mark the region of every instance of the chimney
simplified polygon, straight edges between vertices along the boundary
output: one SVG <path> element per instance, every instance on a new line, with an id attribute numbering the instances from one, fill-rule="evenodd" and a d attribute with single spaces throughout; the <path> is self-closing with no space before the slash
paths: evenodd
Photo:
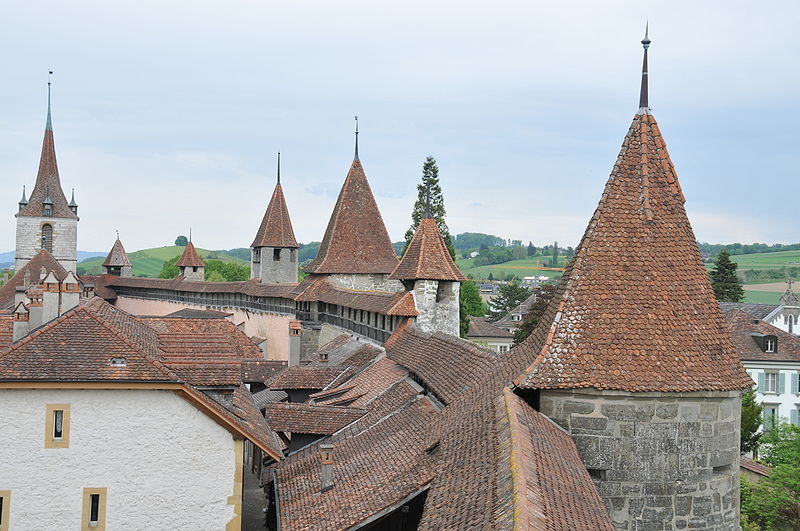
<path id="1" fill-rule="evenodd" d="M 328 444 L 324 443 L 319 445 L 320 449 L 321 465 L 321 492 L 325 492 L 334 487 L 333 476 L 333 444 Z"/>
<path id="2" fill-rule="evenodd" d="M 302 326 L 300 320 L 291 320 L 289 323 L 289 350 L 288 365 L 289 367 L 300 364 L 301 342 Z"/>
<path id="3" fill-rule="evenodd" d="M 62 315 L 78 305 L 80 297 L 80 286 L 79 282 L 73 273 L 70 271 L 62 282 L 61 285 L 61 305 L 59 315 Z"/>
<path id="4" fill-rule="evenodd" d="M 59 316 L 60 298 L 60 282 L 51 270 L 44 278 L 42 284 L 42 311 L 41 324 L 45 324 L 55 319 Z"/>
<path id="5" fill-rule="evenodd" d="M 42 308 L 43 294 L 41 289 L 32 288 L 27 291 L 26 295 L 29 301 L 28 305 L 29 315 L 29 330 L 35 329 L 42 325 L 43 307 Z"/>
<path id="6" fill-rule="evenodd" d="M 39 281 L 40 284 L 43 283 L 47 275 L 47 271 L 45 267 L 43 265 L 40 270 Z"/>
<path id="7" fill-rule="evenodd" d="M 27 307 L 21 302 L 14 308 L 13 319 L 13 341 L 15 342 L 27 335 L 29 328 L 29 312 Z"/>

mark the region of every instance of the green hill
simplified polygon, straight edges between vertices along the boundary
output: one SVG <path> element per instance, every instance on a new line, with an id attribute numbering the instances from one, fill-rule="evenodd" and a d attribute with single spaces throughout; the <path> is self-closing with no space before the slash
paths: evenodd
<path id="1" fill-rule="evenodd" d="M 128 253 L 129 258 L 133 266 L 133 275 L 141 277 L 157 277 L 165 261 L 181 254 L 184 248 L 176 246 L 161 247 L 141 250 Z M 204 259 L 210 259 L 249 265 L 249 261 L 234 256 L 223 250 L 214 251 L 196 248 L 199 255 Z M 101 265 L 106 257 L 97 257 L 79 262 L 77 269 L 79 275 L 84 274 L 94 275 L 103 274 Z"/>

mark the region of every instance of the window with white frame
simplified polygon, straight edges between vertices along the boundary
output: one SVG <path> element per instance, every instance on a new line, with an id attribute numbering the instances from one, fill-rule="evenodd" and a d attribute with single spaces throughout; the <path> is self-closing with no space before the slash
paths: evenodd
<path id="1" fill-rule="evenodd" d="M 500 353 L 504 353 L 508 351 L 509 349 L 508 345 L 499 345 L 499 351 Z"/>
<path id="2" fill-rule="evenodd" d="M 774 372 L 766 372 L 765 375 L 763 393 L 777 393 L 778 377 L 778 373 Z"/>
<path id="3" fill-rule="evenodd" d="M 768 339 L 770 338 L 766 339 L 765 340 L 765 352 L 769 353 L 773 353 L 776 351 L 775 348 L 775 343 L 776 343 L 774 339 Z"/>

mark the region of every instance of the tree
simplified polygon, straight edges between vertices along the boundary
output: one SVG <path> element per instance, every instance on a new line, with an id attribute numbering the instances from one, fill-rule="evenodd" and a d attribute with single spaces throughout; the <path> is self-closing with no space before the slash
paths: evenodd
<path id="1" fill-rule="evenodd" d="M 175 264 L 179 259 L 181 255 L 177 255 L 169 260 L 165 261 L 163 265 L 161 270 L 158 275 L 158 278 L 162 278 L 169 279 L 176 278 L 180 273 L 179 268 Z"/>
<path id="2" fill-rule="evenodd" d="M 719 302 L 742 302 L 744 298 L 744 291 L 736 273 L 738 265 L 730 259 L 730 255 L 728 251 L 724 249 L 718 255 L 715 263 L 715 267 L 709 274 L 714 292 Z"/>
<path id="3" fill-rule="evenodd" d="M 552 254 L 552 265 L 553 267 L 557 267 L 558 262 L 559 252 L 558 242 L 554 242 Z"/>
<path id="4" fill-rule="evenodd" d="M 755 397 L 755 391 L 751 389 L 742 395 L 741 416 L 741 450 L 742 454 L 750 452 L 756 453 L 758 448 L 761 433 L 758 431 L 762 420 L 763 405 L 756 402 Z"/>
<path id="5" fill-rule="evenodd" d="M 490 300 L 490 304 L 488 320 L 495 321 L 501 318 L 527 299 L 531 294 L 531 290 L 522 286 L 515 282 L 511 282 L 500 287 L 498 294 Z"/>
<path id="6" fill-rule="evenodd" d="M 446 215 L 442 191 L 439 181 L 436 161 L 432 156 L 428 156 L 423 166 L 422 181 L 417 185 L 418 197 L 414 205 L 412 213 L 412 223 L 405 235 L 406 246 L 403 251 L 403 255 L 421 220 L 426 214 L 428 201 L 430 201 L 430 213 L 435 220 L 450 255 L 455 260 L 455 249 L 447 226 L 444 219 Z"/>
<path id="7" fill-rule="evenodd" d="M 536 253 L 536 247 L 529 240 L 529 243 L 527 247 L 527 256 L 529 257 L 533 257 Z"/>
<path id="8" fill-rule="evenodd" d="M 460 337 L 465 338 L 467 334 L 469 326 L 469 316 L 484 316 L 486 312 L 486 304 L 482 299 L 477 285 L 473 281 L 461 282 L 460 295 Z"/>
<path id="9" fill-rule="evenodd" d="M 543 285 L 537 294 L 534 302 L 518 327 L 514 332 L 514 345 L 518 344 L 527 339 L 539 323 L 549 303 L 555 294 L 556 288 L 555 284 L 548 283 Z"/>
<path id="10" fill-rule="evenodd" d="M 187 237 L 183 235 L 179 235 L 176 239 L 174 243 L 175 243 L 175 246 L 186 246 L 188 243 L 188 239 Z"/>
<path id="11" fill-rule="evenodd" d="M 490 272 L 487 278 L 487 280 L 492 281 L 494 280 L 493 274 Z"/>

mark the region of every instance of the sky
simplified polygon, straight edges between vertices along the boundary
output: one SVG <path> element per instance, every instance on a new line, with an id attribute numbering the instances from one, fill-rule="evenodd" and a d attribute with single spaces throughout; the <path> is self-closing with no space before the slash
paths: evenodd
<path id="1" fill-rule="evenodd" d="M 0 181 L 5 191 L 0 206 L 0 252 L 14 249 L 15 214 L 23 185 L 34 185 L 46 115 L 47 71 L 52 68 L 53 122 L 61 181 L 68 198 L 72 187 L 80 207 L 79 250 L 109 250 L 118 229 L 128 250 L 168 245 L 191 227 L 195 244 L 206 249 L 249 247 L 274 188 L 276 151 L 282 151 L 282 183 L 298 242 L 320 241 L 353 155 L 353 116 L 360 116 L 360 157 L 393 241 L 400 240 L 408 226 L 425 156 L 437 158 L 450 233 L 481 232 L 542 244 L 576 245 L 587 226 L 637 106 L 645 21 L 650 24 L 650 104 L 664 134 L 687 200 L 686 207 L 698 240 L 713 242 L 800 242 L 797 219 L 800 178 L 798 140 L 800 64 L 796 59 L 796 21 L 800 19 L 800 2 L 700 1 L 407 1 L 391 3 L 342 0 L 336 2 L 210 1 L 8 1 L 0 4 L 0 70 Z"/>

